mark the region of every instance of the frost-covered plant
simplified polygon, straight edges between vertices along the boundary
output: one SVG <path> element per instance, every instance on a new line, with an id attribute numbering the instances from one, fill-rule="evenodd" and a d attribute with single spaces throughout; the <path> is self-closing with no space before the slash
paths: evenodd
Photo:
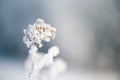
<path id="1" fill-rule="evenodd" d="M 29 49 L 29 55 L 25 63 L 25 66 L 27 70 L 27 80 L 35 79 L 35 76 L 37 76 L 41 79 L 46 79 L 44 78 L 49 77 L 49 79 L 50 80 L 50 78 L 53 79 L 53 77 L 56 77 L 58 73 L 63 72 L 66 68 L 66 63 L 61 59 L 59 59 L 54 62 L 54 57 L 56 57 L 59 53 L 59 48 L 56 46 L 54 46 L 49 49 L 47 54 L 44 54 L 44 55 L 39 52 L 38 53 L 38 48 L 41 48 L 43 44 L 42 45 L 42 41 L 44 41 L 48 42 L 53 39 L 54 39 L 55 35 L 56 29 L 52 27 L 48 24 L 47 24 L 41 19 L 37 19 L 35 23 L 33 25 L 29 25 L 27 29 L 24 29 L 24 34 L 25 34 L 23 38 L 23 42 L 26 44 Z M 44 73 L 46 71 L 42 72 L 43 71 L 39 71 L 45 67 L 48 67 L 47 72 L 48 73 Z"/>

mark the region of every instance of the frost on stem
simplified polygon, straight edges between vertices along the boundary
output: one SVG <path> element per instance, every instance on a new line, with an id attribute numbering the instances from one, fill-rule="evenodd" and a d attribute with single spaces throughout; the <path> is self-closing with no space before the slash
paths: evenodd
<path id="1" fill-rule="evenodd" d="M 41 55 L 39 51 L 38 53 L 38 48 L 41 48 L 43 44 L 42 45 L 42 41 L 44 41 L 48 42 L 53 39 L 54 39 L 55 35 L 56 29 L 52 27 L 48 24 L 46 24 L 43 20 L 39 19 L 37 19 L 35 23 L 33 25 L 29 25 L 27 29 L 24 29 L 24 34 L 25 34 L 23 38 L 23 41 L 29 49 L 29 55 L 25 63 L 25 66 L 27 70 L 27 80 L 31 80 L 34 75 L 38 74 L 41 69 L 46 66 L 49 66 L 54 63 L 54 57 L 56 57 L 59 53 L 59 48 L 56 46 L 51 47 L 48 51 L 48 53 L 43 55 L 42 53 Z M 51 71 L 52 70 L 54 70 L 55 66 L 54 67 L 53 65 L 53 69 L 52 66 L 50 68 L 50 73 Z"/>

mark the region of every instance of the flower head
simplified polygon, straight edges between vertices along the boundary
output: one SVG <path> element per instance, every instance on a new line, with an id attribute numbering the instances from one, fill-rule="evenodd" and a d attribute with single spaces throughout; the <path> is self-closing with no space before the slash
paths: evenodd
<path id="1" fill-rule="evenodd" d="M 41 41 L 45 41 L 48 42 L 52 39 L 54 39 L 55 35 L 56 29 L 52 27 L 48 24 L 47 24 L 41 19 L 37 19 L 35 23 L 33 25 L 29 25 L 28 29 L 24 29 L 24 32 L 25 36 L 23 38 L 24 43 L 26 44 L 29 49 L 32 45 L 33 46 L 42 47 L 42 45 Z"/>

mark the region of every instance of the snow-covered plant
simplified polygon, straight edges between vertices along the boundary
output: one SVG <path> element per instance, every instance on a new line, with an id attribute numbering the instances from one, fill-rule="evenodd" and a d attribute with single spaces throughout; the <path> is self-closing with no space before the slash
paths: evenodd
<path id="1" fill-rule="evenodd" d="M 33 79 L 35 80 L 35 76 L 39 77 L 41 79 L 46 79 L 44 78 L 49 77 L 49 79 L 50 80 L 50 78 L 53 79 L 53 77 L 56 77 L 58 73 L 65 71 L 66 67 L 66 63 L 61 59 L 54 61 L 54 57 L 56 57 L 59 53 L 59 48 L 56 46 L 54 46 L 49 49 L 47 54 L 41 54 L 38 50 L 38 48 L 41 48 L 43 46 L 42 41 L 44 41 L 48 42 L 52 40 L 53 38 L 54 40 L 56 29 L 52 27 L 48 24 L 47 24 L 41 19 L 37 19 L 35 23 L 33 25 L 29 25 L 27 29 L 24 29 L 24 34 L 25 34 L 23 38 L 23 41 L 29 49 L 29 55 L 25 63 L 25 66 L 27 71 L 26 76 L 27 74 L 27 80 L 31 80 Z M 48 67 L 47 72 L 48 73 L 43 73 L 46 71 L 41 71 L 44 67 Z M 43 76 L 45 77 L 42 77 Z"/>

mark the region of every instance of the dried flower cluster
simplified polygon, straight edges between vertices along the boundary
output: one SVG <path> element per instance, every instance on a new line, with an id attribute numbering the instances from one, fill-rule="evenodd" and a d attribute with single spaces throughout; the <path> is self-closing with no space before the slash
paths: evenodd
<path id="1" fill-rule="evenodd" d="M 59 53 L 59 48 L 56 46 L 54 46 L 49 49 L 47 54 L 44 54 L 44 55 L 39 52 L 38 53 L 38 48 L 41 48 L 43 44 L 42 45 L 42 41 L 44 41 L 48 42 L 53 39 L 54 39 L 55 35 L 56 29 L 52 27 L 48 24 L 46 24 L 43 20 L 39 19 L 37 19 L 35 23 L 33 25 L 29 25 L 28 29 L 24 29 L 24 32 L 25 36 L 23 38 L 23 42 L 28 46 L 26 47 L 30 48 L 29 53 L 29 55 L 26 61 L 25 66 L 27 70 L 27 80 L 31 80 L 34 76 L 39 74 L 40 70 L 46 66 L 50 67 L 49 68 L 48 71 L 50 74 L 48 75 L 53 74 L 55 76 L 60 72 L 64 71 L 66 69 L 66 65 L 64 61 L 60 59 L 55 61 L 54 63 L 54 57 L 56 57 Z M 46 77 L 47 74 L 43 75 Z M 59 67 L 60 66 L 62 67 Z M 42 72 L 41 73 L 42 75 Z"/>
<path id="2" fill-rule="evenodd" d="M 48 24 L 44 23 L 44 21 L 40 19 L 37 19 L 36 23 L 32 25 L 29 25 L 28 29 L 24 29 L 24 32 L 25 36 L 23 38 L 24 43 L 26 44 L 29 49 L 31 46 L 37 46 L 42 47 L 42 45 L 41 41 L 47 41 L 48 42 L 52 39 L 54 39 L 55 35 L 56 29 L 52 27 Z"/>

